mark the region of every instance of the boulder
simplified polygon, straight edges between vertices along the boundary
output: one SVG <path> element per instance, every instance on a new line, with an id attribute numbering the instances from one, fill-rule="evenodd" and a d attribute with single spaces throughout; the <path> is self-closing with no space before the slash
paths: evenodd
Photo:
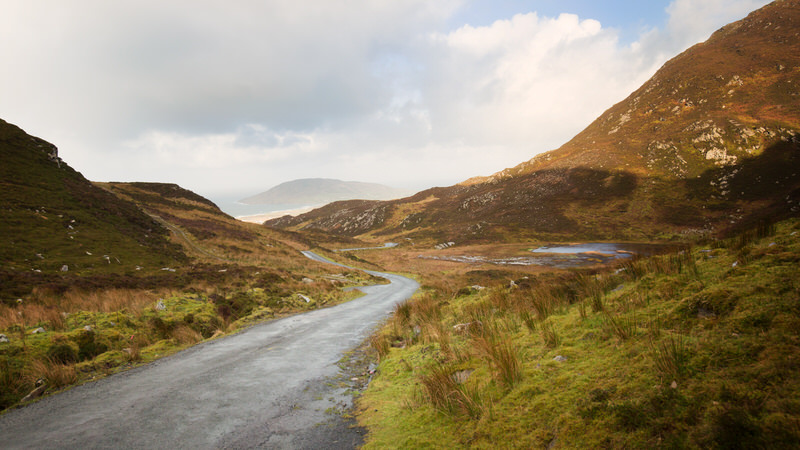
<path id="1" fill-rule="evenodd" d="M 21 404 L 39 397 L 47 390 L 47 385 L 45 384 L 43 379 L 39 379 L 36 383 L 37 387 L 22 399 L 20 402 Z"/>

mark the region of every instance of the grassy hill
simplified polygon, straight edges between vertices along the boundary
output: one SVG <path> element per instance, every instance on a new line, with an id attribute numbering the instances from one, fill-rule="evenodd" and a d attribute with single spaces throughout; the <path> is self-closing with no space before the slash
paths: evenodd
<path id="1" fill-rule="evenodd" d="M 0 410 L 16 404 L 28 394 L 49 393 L 152 360 L 251 323 L 347 301 L 360 294 L 340 288 L 376 282 L 362 273 L 315 263 L 302 256 L 297 249 L 313 247 L 307 237 L 236 221 L 203 197 L 172 184 L 146 183 L 90 183 L 58 157 L 56 147 L 0 120 L 0 208 L 0 257 Z"/>
<path id="2" fill-rule="evenodd" d="M 3 212 L 0 216 L 0 278 L 0 300 L 8 302 L 30 290 L 36 284 L 45 284 L 55 276 L 79 274 L 85 275 L 114 273 L 118 274 L 133 273 L 139 267 L 150 271 L 188 261 L 180 247 L 169 242 L 169 231 L 136 207 L 93 185 L 59 158 L 56 147 L 45 141 L 28 135 L 16 126 L 0 120 L 0 185 L 0 202 Z"/>
<path id="3" fill-rule="evenodd" d="M 315 229 L 345 235 L 379 239 L 424 238 L 462 243 L 533 237 L 538 238 L 651 239 L 690 239 L 748 228 L 763 218 L 790 217 L 800 212 L 800 39 L 795 31 L 800 25 L 800 3 L 795 0 L 777 1 L 716 32 L 707 42 L 695 46 L 667 62 L 649 81 L 623 101 L 612 107 L 563 147 L 538 156 L 518 166 L 487 177 L 472 179 L 454 187 L 429 189 L 407 199 L 387 202 L 340 202 L 294 218 L 280 218 L 266 223 L 270 226 L 294 229 Z"/>
<path id="4" fill-rule="evenodd" d="M 359 403 L 359 421 L 370 430 L 365 448 L 573 448 L 794 448 L 800 440 L 800 360 L 800 290 L 800 221 L 793 219 L 771 226 L 762 226 L 730 239 L 715 241 L 680 253 L 630 261 L 603 270 L 554 272 L 517 278 L 511 287 L 507 279 L 476 291 L 465 277 L 449 289 L 427 282 L 427 290 L 413 300 L 398 306 L 386 326 L 371 339 L 381 361 L 375 378 Z"/>

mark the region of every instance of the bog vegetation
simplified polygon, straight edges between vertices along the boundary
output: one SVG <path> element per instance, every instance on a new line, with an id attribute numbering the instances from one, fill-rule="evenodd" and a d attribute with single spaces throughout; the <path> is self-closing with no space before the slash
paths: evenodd
<path id="1" fill-rule="evenodd" d="M 320 278 L 280 276 L 273 272 L 232 266 L 213 270 L 213 278 L 202 279 L 181 288 L 167 287 L 149 289 L 139 288 L 117 288 L 92 290 L 70 289 L 63 292 L 55 292 L 46 288 L 36 289 L 29 295 L 12 304 L 0 304 L 0 331 L 9 341 L 0 344 L 0 410 L 14 405 L 43 382 L 48 394 L 73 384 L 95 379 L 172 353 L 188 346 L 237 330 L 254 323 L 286 315 L 336 304 L 357 297 L 357 291 L 344 292 L 341 287 L 376 282 L 360 272 L 346 271 L 333 274 L 318 273 Z"/>
<path id="2" fill-rule="evenodd" d="M 578 270 L 532 276 L 476 290 L 428 283 L 418 297 L 398 306 L 386 325 L 371 338 L 380 360 L 379 374 L 360 401 L 360 421 L 371 430 L 366 448 L 495 448 L 501 442 L 508 448 L 542 448 L 554 445 L 570 448 L 714 447 L 727 448 L 786 448 L 800 441 L 800 398 L 800 285 L 800 221 L 794 219 L 774 225 L 762 225 L 732 238 L 711 242 L 677 253 L 632 260 L 606 270 Z"/>

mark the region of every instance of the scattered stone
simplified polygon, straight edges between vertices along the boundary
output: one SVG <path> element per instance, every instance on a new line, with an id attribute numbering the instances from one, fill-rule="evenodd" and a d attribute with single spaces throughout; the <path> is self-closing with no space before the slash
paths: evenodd
<path id="1" fill-rule="evenodd" d="M 307 303 L 310 303 L 311 301 L 311 299 L 303 294 L 298 294 L 300 293 L 296 294 Z"/>
<path id="2" fill-rule="evenodd" d="M 678 385 L 676 381 L 674 379 L 672 383 L 671 382 L 670 388 L 675 389 L 677 389 Z"/>
<path id="3" fill-rule="evenodd" d="M 471 289 L 478 291 L 481 291 L 485 289 L 485 287 L 478 285 L 473 285 L 472 284 Z"/>
<path id="4" fill-rule="evenodd" d="M 86 255 L 92 256 L 93 254 L 91 252 L 87 251 L 86 250 Z"/>
<path id="5" fill-rule="evenodd" d="M 302 283 L 309 284 L 314 282 L 314 280 L 310 278 L 306 277 L 305 276 L 302 280 Z"/>
<path id="6" fill-rule="evenodd" d="M 161 299 L 159 299 L 156 306 L 156 310 L 161 311 L 167 310 L 166 309 L 166 307 Z"/>
<path id="7" fill-rule="evenodd" d="M 716 318 L 716 314 L 712 311 L 708 310 L 704 308 L 700 307 L 699 309 L 698 307 L 697 317 L 701 319 L 707 319 Z"/>
<path id="8" fill-rule="evenodd" d="M 223 330 L 217 329 L 213 334 L 211 337 L 211 339 L 221 336 L 225 334 Z"/>
<path id="9" fill-rule="evenodd" d="M 731 267 L 737 267 L 739 263 L 738 261 L 734 261 L 736 262 L 732 263 Z"/>
<path id="10" fill-rule="evenodd" d="M 227 271 L 227 269 L 222 269 L 218 270 L 218 273 L 226 273 Z"/>
<path id="11" fill-rule="evenodd" d="M 45 259 L 43 255 L 39 253 L 38 252 L 35 256 L 40 259 Z"/>
<path id="12" fill-rule="evenodd" d="M 511 280 L 509 284 L 510 289 L 511 288 L 515 288 L 518 287 L 516 282 L 513 280 Z"/>
<path id="13" fill-rule="evenodd" d="M 483 325 L 481 321 L 476 321 L 472 322 L 459 324 L 453 326 L 453 330 L 458 333 L 467 334 L 469 331 L 473 326 L 482 327 L 482 324 Z"/>
<path id="14" fill-rule="evenodd" d="M 68 265 L 62 265 L 61 270 L 61 272 L 68 272 L 69 268 Z"/>
<path id="15" fill-rule="evenodd" d="M 36 383 L 36 388 L 23 398 L 20 402 L 24 403 L 39 397 L 46 391 L 47 387 L 43 379 L 39 379 Z"/>
<path id="16" fill-rule="evenodd" d="M 93 330 L 92 326 L 91 325 L 87 325 L 83 327 L 84 330 L 88 332 L 92 332 Z"/>
<path id="17" fill-rule="evenodd" d="M 166 267 L 160 269 L 163 271 L 175 272 L 177 270 L 172 268 Z"/>
<path id="18" fill-rule="evenodd" d="M 558 356 L 554 357 L 554 361 L 560 362 L 564 362 L 567 361 L 568 358 L 564 356 L 560 355 L 556 355 Z"/>
<path id="19" fill-rule="evenodd" d="M 9 343 L 10 341 L 10 339 L 4 334 L 0 334 L 0 343 Z"/>
<path id="20" fill-rule="evenodd" d="M 620 285 L 614 288 L 611 292 L 617 292 L 623 289 L 624 289 L 624 284 L 620 284 Z"/>
<path id="21" fill-rule="evenodd" d="M 474 369 L 464 369 L 466 370 L 462 370 L 455 372 L 452 376 L 454 381 L 460 384 L 464 384 L 468 379 L 470 376 L 474 371 Z"/>
<path id="22" fill-rule="evenodd" d="M 38 334 L 45 333 L 46 331 L 44 328 L 40 327 L 35 329 L 30 333 L 33 334 Z"/>

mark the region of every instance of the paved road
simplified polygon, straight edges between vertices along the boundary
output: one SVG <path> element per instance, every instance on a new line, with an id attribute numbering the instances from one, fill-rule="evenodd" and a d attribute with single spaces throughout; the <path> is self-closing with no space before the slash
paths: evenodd
<path id="1" fill-rule="evenodd" d="M 368 295 L 344 304 L 258 325 L 238 334 L 198 345 L 187 350 L 144 366 L 78 387 L 0 416 L 0 448 L 347 448 L 354 444 L 336 441 L 336 432 L 326 433 L 326 427 L 336 416 L 329 413 L 347 399 L 344 389 L 331 381 L 339 371 L 336 364 L 347 350 L 354 348 L 365 339 L 378 321 L 389 313 L 395 304 L 411 296 L 418 288 L 416 281 L 396 275 L 370 272 L 390 280 L 391 284 L 360 288 Z M 307 251 L 308 258 L 325 260 Z"/>

